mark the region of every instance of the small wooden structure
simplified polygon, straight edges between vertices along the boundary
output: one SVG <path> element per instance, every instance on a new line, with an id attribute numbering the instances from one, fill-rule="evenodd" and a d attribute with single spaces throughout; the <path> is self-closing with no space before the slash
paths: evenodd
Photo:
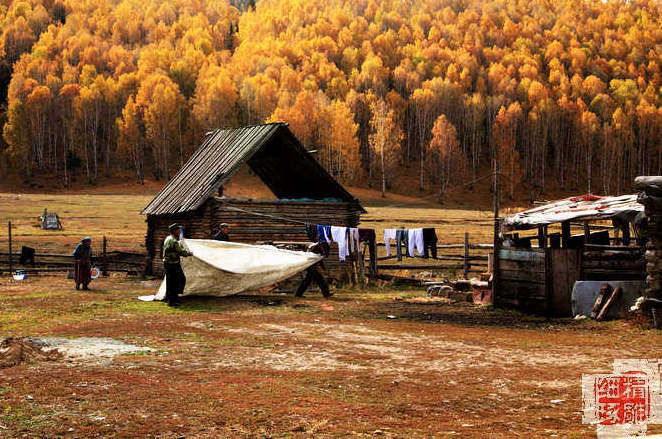
<path id="1" fill-rule="evenodd" d="M 142 211 L 147 217 L 146 247 L 148 255 L 146 273 L 162 274 L 162 244 L 169 233 L 168 226 L 175 221 L 183 225 L 186 238 L 209 239 L 221 223 L 228 223 L 232 241 L 247 243 L 280 242 L 309 242 L 305 228 L 306 223 L 356 227 L 364 210 L 357 199 L 344 189 L 304 148 L 285 123 L 272 123 L 262 125 L 232 129 L 216 130 L 207 134 L 203 143 L 176 175 Z M 247 165 L 275 195 L 276 199 L 265 201 L 229 198 L 222 195 L 222 187 L 239 169 Z M 332 251 L 325 265 L 333 277 L 342 277 L 337 247 L 332 245 Z"/>
<path id="2" fill-rule="evenodd" d="M 495 306 L 517 309 L 526 312 L 554 316 L 571 316 L 571 294 L 575 282 L 581 280 L 643 280 L 645 276 L 644 248 L 633 241 L 628 245 L 615 245 L 618 239 L 610 235 L 611 227 L 596 222 L 616 218 L 632 221 L 643 209 L 634 195 L 619 197 L 600 197 L 589 195 L 565 199 L 504 218 L 500 224 L 501 232 L 496 240 L 493 282 Z M 537 235 L 522 237 L 517 231 L 537 229 Z M 551 227 L 560 223 L 560 231 L 552 232 Z M 579 228 L 581 233 L 573 234 L 572 227 Z"/>
<path id="3" fill-rule="evenodd" d="M 61 230 L 62 226 L 61 222 L 57 213 L 49 213 L 45 208 L 40 220 L 40 225 L 42 229 L 47 230 Z"/>

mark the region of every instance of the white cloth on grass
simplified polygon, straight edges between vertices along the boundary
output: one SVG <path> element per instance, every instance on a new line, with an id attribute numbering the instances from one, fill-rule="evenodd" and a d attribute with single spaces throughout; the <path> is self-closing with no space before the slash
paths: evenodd
<path id="1" fill-rule="evenodd" d="M 182 243 L 194 256 L 182 258 L 181 264 L 187 280 L 183 295 L 203 295 L 226 296 L 275 284 L 304 270 L 323 258 L 313 253 L 284 250 L 268 245 L 252 245 L 211 240 L 182 239 Z M 156 294 L 150 300 L 161 300 L 165 299 L 166 283 L 165 278 Z M 151 296 L 142 296 L 140 300 L 146 300 Z"/>
<path id="2" fill-rule="evenodd" d="M 349 251 L 348 228 L 344 227 L 331 226 L 331 236 L 334 242 L 338 243 L 339 251 L 339 258 L 342 263 L 348 255 L 349 257 Z"/>
<path id="3" fill-rule="evenodd" d="M 389 256 L 391 255 L 391 239 L 396 241 L 396 235 L 397 229 L 385 229 L 384 232 L 384 240 L 386 248 L 386 255 Z"/>
<path id="4" fill-rule="evenodd" d="M 419 255 L 424 255 L 424 249 L 423 228 L 417 228 L 415 229 L 409 229 L 408 236 L 408 251 L 410 256 L 413 257 L 414 255 L 414 249 L 415 247 Z"/>

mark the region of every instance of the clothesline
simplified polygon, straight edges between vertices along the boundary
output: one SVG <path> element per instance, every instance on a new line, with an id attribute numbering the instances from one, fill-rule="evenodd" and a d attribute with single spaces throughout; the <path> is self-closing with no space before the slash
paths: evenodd
<path id="1" fill-rule="evenodd" d="M 226 203 L 223 203 L 225 208 L 231 210 L 247 213 L 252 215 L 266 217 L 274 219 L 286 221 L 298 224 L 305 225 L 310 224 L 303 221 L 293 219 L 280 216 L 273 215 L 256 212 L 227 205 Z"/>

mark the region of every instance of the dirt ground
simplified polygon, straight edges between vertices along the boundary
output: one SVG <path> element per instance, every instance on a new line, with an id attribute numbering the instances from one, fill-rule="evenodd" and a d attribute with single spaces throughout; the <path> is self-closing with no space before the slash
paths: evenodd
<path id="1" fill-rule="evenodd" d="M 661 332 L 642 331 L 627 322 L 595 323 L 568 319 L 550 320 L 465 304 L 450 304 L 441 299 L 425 299 L 421 290 L 398 290 L 379 285 L 367 291 L 339 290 L 330 300 L 310 292 L 302 299 L 265 292 L 224 298 L 187 298 L 181 309 L 171 309 L 161 303 L 137 301 L 135 297 L 153 292 L 157 283 L 118 276 L 94 281 L 92 292 L 75 291 L 63 276 L 34 277 L 22 282 L 0 279 L 0 332 L 3 336 L 86 337 L 109 337 L 128 344 L 153 348 L 98 361 L 65 357 L 0 369 L 0 437 L 148 437 L 171 438 L 264 437 L 595 437 L 594 429 L 581 424 L 581 373 L 608 372 L 614 358 L 646 358 L 662 345 Z"/>

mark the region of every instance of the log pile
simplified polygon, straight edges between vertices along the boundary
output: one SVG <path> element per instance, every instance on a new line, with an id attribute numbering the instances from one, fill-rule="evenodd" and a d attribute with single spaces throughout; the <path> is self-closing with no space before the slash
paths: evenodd
<path id="1" fill-rule="evenodd" d="M 649 239 L 646 248 L 646 269 L 647 273 L 645 295 L 648 298 L 662 300 L 662 176 L 647 176 L 635 178 L 635 188 L 640 191 L 638 201 L 645 206 L 645 211 L 648 221 L 647 234 Z"/>

